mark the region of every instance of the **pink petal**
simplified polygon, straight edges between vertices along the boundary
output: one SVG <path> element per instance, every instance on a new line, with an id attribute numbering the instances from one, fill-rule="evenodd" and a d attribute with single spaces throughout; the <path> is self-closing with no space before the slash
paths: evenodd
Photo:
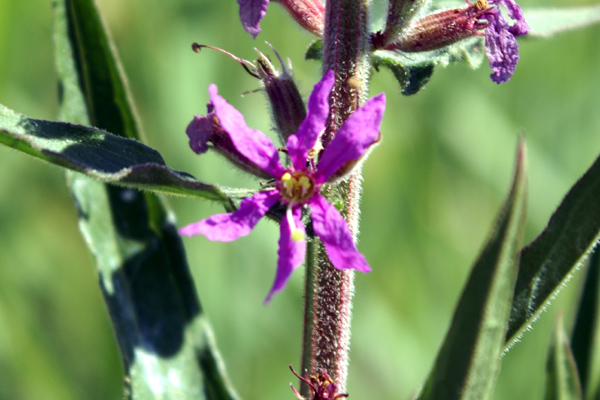
<path id="1" fill-rule="evenodd" d="M 242 201 L 238 210 L 232 213 L 218 214 L 187 226 L 179 230 L 180 235 L 190 236 L 201 234 L 205 235 L 210 240 L 228 242 L 249 234 L 258 222 L 277 201 L 279 198 L 279 193 L 275 190 L 271 190 L 257 193 L 252 198 L 247 198 Z"/>
<path id="2" fill-rule="evenodd" d="M 242 154 L 265 171 L 275 177 L 279 177 L 283 172 L 277 149 L 274 145 L 269 137 L 260 131 L 249 128 L 246 124 L 243 115 L 218 94 L 216 85 L 209 85 L 209 91 L 210 97 L 220 124 L 228 133 L 236 149 Z"/>
<path id="3" fill-rule="evenodd" d="M 350 231 L 346 222 L 341 215 L 333 205 L 329 204 L 325 198 L 319 194 L 312 198 L 310 204 L 311 208 L 312 224 L 315 234 L 321 239 L 324 244 L 331 262 L 335 268 L 340 270 L 349 269 L 353 269 L 363 272 L 370 272 L 371 270 L 364 257 L 357 249 L 355 245 Z"/>
<path id="4" fill-rule="evenodd" d="M 373 144 L 377 141 L 380 135 L 380 126 L 386 102 L 385 94 L 384 93 L 370 99 L 365 105 L 360 108 L 349 117 L 340 128 L 329 145 L 326 148 L 317 166 L 317 180 L 321 183 L 325 181 L 348 161 L 357 159 Z"/>
<path id="5" fill-rule="evenodd" d="M 306 167 L 307 156 L 307 152 L 314 147 L 319 135 L 324 131 L 329 113 L 329 96 L 335 81 L 334 73 L 330 69 L 320 82 L 315 85 L 308 102 L 308 108 L 306 117 L 299 127 L 297 133 L 290 135 L 287 141 L 287 150 L 295 169 L 301 169 Z"/>
<path id="6" fill-rule="evenodd" d="M 261 31 L 259 23 L 266 13 L 269 2 L 269 0 L 237 0 L 240 7 L 240 16 L 241 22 L 245 30 L 249 33 L 256 39 L 256 37 Z"/>
<path id="7" fill-rule="evenodd" d="M 280 226 L 280 234 L 278 256 L 278 264 L 274 283 L 264 303 L 269 303 L 274 294 L 284 288 L 293 271 L 301 264 L 305 257 L 306 247 L 306 242 L 304 239 L 297 242 L 292 240 L 291 235 L 291 230 L 287 218 L 283 217 Z M 295 226 L 304 233 L 304 226 L 301 220 L 301 207 L 296 207 L 293 211 L 293 218 Z"/>

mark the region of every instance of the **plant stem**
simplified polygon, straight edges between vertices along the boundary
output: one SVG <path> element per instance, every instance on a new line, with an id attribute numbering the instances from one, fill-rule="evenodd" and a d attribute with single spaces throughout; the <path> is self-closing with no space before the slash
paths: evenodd
<path id="1" fill-rule="evenodd" d="M 346 385 L 350 332 L 351 304 L 354 274 L 353 269 L 337 270 L 331 265 L 323 245 L 317 238 L 310 243 L 307 261 L 306 295 L 305 302 L 305 326 L 302 362 L 302 372 L 313 374 L 322 369 L 331 377 L 338 387 L 338 393 L 344 393 Z M 327 0 L 324 37 L 323 70 L 325 74 L 329 70 L 335 71 L 336 81 L 330 99 L 330 121 L 322 139 L 324 148 L 330 142 L 338 129 L 343 123 L 366 99 L 369 68 L 367 51 L 369 47 L 368 18 L 369 0 Z M 322 193 L 330 199 L 341 198 L 346 207 L 342 212 L 355 238 L 358 231 L 358 226 L 361 172 L 355 172 L 348 180 Z M 307 398 L 310 393 L 306 384 L 301 383 L 301 394 Z"/>

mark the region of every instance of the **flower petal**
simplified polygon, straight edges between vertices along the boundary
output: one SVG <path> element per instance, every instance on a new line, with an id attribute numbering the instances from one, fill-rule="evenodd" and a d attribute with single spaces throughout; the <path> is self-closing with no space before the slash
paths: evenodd
<path id="1" fill-rule="evenodd" d="M 202 154 L 208 151 L 208 142 L 210 137 L 213 133 L 212 127 L 213 125 L 213 118 L 214 114 L 210 115 L 195 115 L 193 120 L 191 121 L 186 129 L 186 133 L 189 138 L 189 144 L 191 149 L 197 154 Z"/>
<path id="2" fill-rule="evenodd" d="M 266 13 L 269 2 L 269 0 L 237 0 L 240 7 L 240 18 L 244 29 L 256 39 L 257 35 L 262 31 L 259 24 Z"/>
<path id="3" fill-rule="evenodd" d="M 277 178 L 284 172 L 280 162 L 277 149 L 268 136 L 261 132 L 248 127 L 242 114 L 232 106 L 223 98 L 217 94 L 217 86 L 213 84 L 209 86 L 209 92 L 214 109 L 220 124 L 228 133 L 236 149 L 242 154 L 258 166 L 268 173 Z"/>
<path id="4" fill-rule="evenodd" d="M 484 18 L 488 20 L 489 24 L 485 31 L 485 36 L 486 52 L 489 62 L 491 68 L 494 72 L 490 75 L 491 79 L 498 84 L 509 81 L 510 77 L 514 74 L 519 57 L 517 40 L 509 30 L 509 26 L 499 9 L 496 8 L 485 14 Z"/>
<path id="5" fill-rule="evenodd" d="M 510 18 L 516 21 L 509 29 L 509 32 L 516 36 L 526 35 L 530 30 L 530 28 L 526 21 L 522 10 L 518 4 L 513 0 L 493 0 L 489 3 L 497 5 L 502 4 L 506 7 L 508 14 Z"/>
<path id="6" fill-rule="evenodd" d="M 242 201 L 238 210 L 232 213 L 218 214 L 187 226 L 179 230 L 180 235 L 191 236 L 198 234 L 203 234 L 210 240 L 228 242 L 249 234 L 258 222 L 277 201 L 280 197 L 276 189 L 257 193 L 252 198 L 247 198 Z"/>
<path id="7" fill-rule="evenodd" d="M 271 289 L 265 300 L 265 304 L 269 302 L 274 294 L 284 288 L 293 271 L 301 264 L 305 257 L 306 247 L 306 243 L 305 239 L 295 242 L 291 236 L 292 229 L 287 218 L 282 218 L 280 226 L 280 234 L 278 256 L 278 263 L 275 280 Z M 295 228 L 304 232 L 304 226 L 301 220 L 301 208 L 297 207 L 292 211 Z"/>
<path id="8" fill-rule="evenodd" d="M 380 126 L 386 102 L 385 94 L 381 94 L 372 98 L 364 105 L 352 114 L 339 129 L 334 138 L 324 151 L 317 166 L 316 178 L 320 184 L 325 181 L 348 161 L 357 159 L 373 144 L 378 141 L 380 134 Z"/>
<path id="9" fill-rule="evenodd" d="M 372 270 L 367 263 L 364 256 L 358 251 L 355 245 L 350 231 L 346 222 L 341 215 L 333 205 L 329 204 L 325 198 L 319 194 L 313 197 L 310 202 L 313 229 L 315 233 L 323 242 L 327 251 L 330 260 L 335 268 L 340 270 L 349 269 L 353 269 L 363 272 L 368 272 Z"/>
<path id="10" fill-rule="evenodd" d="M 300 125 L 297 132 L 289 136 L 287 142 L 287 147 L 288 153 L 295 169 L 301 169 L 306 167 L 307 155 L 308 151 L 314 147 L 319 136 L 325 129 L 327 120 L 329 113 L 329 96 L 335 82 L 335 76 L 331 69 L 314 87 L 308 102 L 308 107 L 307 114 L 304 120 Z"/>

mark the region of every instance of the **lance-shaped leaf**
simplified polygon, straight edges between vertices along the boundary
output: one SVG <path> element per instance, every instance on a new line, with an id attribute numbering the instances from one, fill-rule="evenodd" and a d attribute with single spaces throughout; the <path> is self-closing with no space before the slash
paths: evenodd
<path id="1" fill-rule="evenodd" d="M 599 398 L 600 394 L 600 355 L 597 350 L 600 343 L 600 252 L 595 251 L 590 260 L 587 270 L 583 292 L 580 300 L 576 319 L 571 338 L 571 347 L 579 375 L 585 400 L 594 400 Z"/>
<path id="2" fill-rule="evenodd" d="M 27 117 L 0 105 L 0 143 L 21 151 L 40 159 L 87 175 L 104 182 L 162 193 L 200 197 L 227 204 L 231 201 L 220 188 L 196 180 L 192 175 L 169 168 L 159 152 L 136 140 L 115 135 L 98 128 L 61 122 L 33 119 Z"/>
<path id="3" fill-rule="evenodd" d="M 522 250 L 521 263 L 516 285 L 507 337 L 507 347 L 511 346 L 539 315 L 568 279 L 574 270 L 580 266 L 600 237 L 600 157 L 570 190 L 551 218 L 545 230 L 531 243 Z"/>
<path id="4" fill-rule="evenodd" d="M 570 345 L 564 328 L 562 312 L 557 319 L 552 341 L 547 360 L 547 374 L 545 400 L 582 400 L 582 393 L 577 370 Z"/>
<path id="5" fill-rule="evenodd" d="M 578 29 L 595 24 L 600 22 L 600 5 L 593 6 L 564 8 L 527 8 L 523 10 L 526 19 L 531 29 L 526 38 L 547 38 L 562 32 Z"/>
<path id="6" fill-rule="evenodd" d="M 518 147 L 516 172 L 510 194 L 499 217 L 496 228 L 473 268 L 455 311 L 451 325 L 420 398 L 424 400 L 452 400 L 457 399 L 484 400 L 491 396 L 500 365 L 500 358 L 504 348 L 504 340 L 510 309 L 510 304 L 518 269 L 520 249 L 524 230 L 527 192 L 526 163 L 526 148 L 524 142 L 520 142 Z"/>
<path id="7" fill-rule="evenodd" d="M 119 342 L 126 372 L 125 399 L 183 399 L 232 400 L 237 397 L 226 380 L 210 327 L 200 305 L 173 217 L 161 199 L 154 194 L 105 184 L 78 173 L 68 173 L 68 181 L 78 209 L 82 234 L 95 257 L 101 286 Z M 133 110 L 118 63 L 92 0 L 63 0 L 56 3 L 55 37 L 57 52 L 57 65 L 63 94 L 61 112 L 63 119 L 110 129 L 122 136 L 133 138 L 140 137 Z M 11 136 L 25 151 L 109 182 L 118 174 L 123 175 L 114 182 L 141 187 L 150 182 L 174 191 L 198 191 L 201 196 L 221 201 L 226 197 L 217 189 L 195 181 L 188 175 L 168 169 L 157 152 L 138 142 L 91 128 L 26 119 L 13 115 Z M 90 173 L 89 162 L 99 166 Z M 146 181 L 143 172 L 152 173 Z"/>

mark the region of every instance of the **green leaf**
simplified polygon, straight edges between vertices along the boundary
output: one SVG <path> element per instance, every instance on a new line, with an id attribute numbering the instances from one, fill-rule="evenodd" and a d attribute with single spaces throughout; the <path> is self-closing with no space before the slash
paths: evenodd
<path id="1" fill-rule="evenodd" d="M 600 22 L 600 5 L 593 5 L 595 6 L 564 8 L 525 8 L 523 11 L 526 19 L 531 29 L 526 38 L 547 38 L 559 33 L 582 28 Z"/>
<path id="2" fill-rule="evenodd" d="M 571 275 L 582 263 L 600 237 L 600 166 L 600 157 L 570 190 L 551 218 L 545 230 L 531 243 L 522 250 L 520 270 L 516 285 L 507 337 L 507 347 L 510 347 L 541 313 Z"/>
<path id="3" fill-rule="evenodd" d="M 384 67 L 390 70 L 398 82 L 404 95 L 411 95 L 415 94 L 423 88 L 429 81 L 433 73 L 435 67 L 440 66 L 444 67 L 451 63 L 465 63 L 472 68 L 477 68 L 481 65 L 485 52 L 482 39 L 478 37 L 465 40 L 453 45 L 439 50 L 415 53 L 406 53 L 383 50 L 374 51 L 371 58 L 371 62 L 374 69 L 379 72 L 379 67 Z"/>
<path id="4" fill-rule="evenodd" d="M 61 118 L 112 130 L 120 136 L 111 135 L 102 130 L 75 125 L 28 119 L 5 109 L 2 127 L 5 133 L 0 138 L 10 138 L 12 146 L 43 159 L 88 174 L 68 173 L 68 180 L 80 217 L 79 225 L 86 242 L 95 257 L 101 286 L 117 336 L 126 370 L 125 399 L 153 400 L 180 399 L 232 400 L 237 398 L 226 378 L 209 324 L 200 305 L 173 216 L 161 199 L 154 194 L 105 184 L 88 176 L 113 183 L 174 193 L 191 194 L 227 203 L 227 198 L 219 189 L 194 180 L 190 175 L 168 169 L 158 152 L 130 138 L 140 137 L 133 110 L 117 60 L 92 0 L 63 0 L 56 3 L 55 35 L 57 63 L 63 96 L 61 107 Z"/>
<path id="5" fill-rule="evenodd" d="M 582 389 L 585 395 L 585 400 L 594 400 L 600 397 L 600 355 L 596 350 L 600 344 L 600 252 L 595 251 L 592 255 L 587 271 L 583 292 L 580 301 L 576 319 L 571 339 L 571 346 L 576 365 L 579 373 Z"/>
<path id="6" fill-rule="evenodd" d="M 0 143 L 21 151 L 40 159 L 87 175 L 103 182 L 163 193 L 199 197 L 216 201 L 226 204 L 230 202 L 228 196 L 218 187 L 202 183 L 189 174 L 168 168 L 159 152 L 138 141 L 115 135 L 97 128 L 68 123 L 33 119 L 17 113 L 0 104 Z"/>
<path id="7" fill-rule="evenodd" d="M 559 314 L 556 324 L 547 361 L 547 382 L 546 387 L 545 400 L 582 400 L 582 393 L 577 370 L 567 335 L 564 329 L 562 314 Z"/>
<path id="8" fill-rule="evenodd" d="M 323 56 L 323 42 L 321 39 L 317 39 L 311 43 L 305 53 L 305 59 L 308 60 L 321 60 Z"/>
<path id="9" fill-rule="evenodd" d="M 519 142 L 516 171 L 510 194 L 498 219 L 496 228 L 473 268 L 455 311 L 451 325 L 420 399 L 425 400 L 446 400 L 461 399 L 484 400 L 491 396 L 500 365 L 500 358 L 504 348 L 504 339 L 510 311 L 510 305 L 519 264 L 519 250 L 521 246 L 524 230 L 527 192 L 526 161 L 526 148 L 524 142 Z"/>

